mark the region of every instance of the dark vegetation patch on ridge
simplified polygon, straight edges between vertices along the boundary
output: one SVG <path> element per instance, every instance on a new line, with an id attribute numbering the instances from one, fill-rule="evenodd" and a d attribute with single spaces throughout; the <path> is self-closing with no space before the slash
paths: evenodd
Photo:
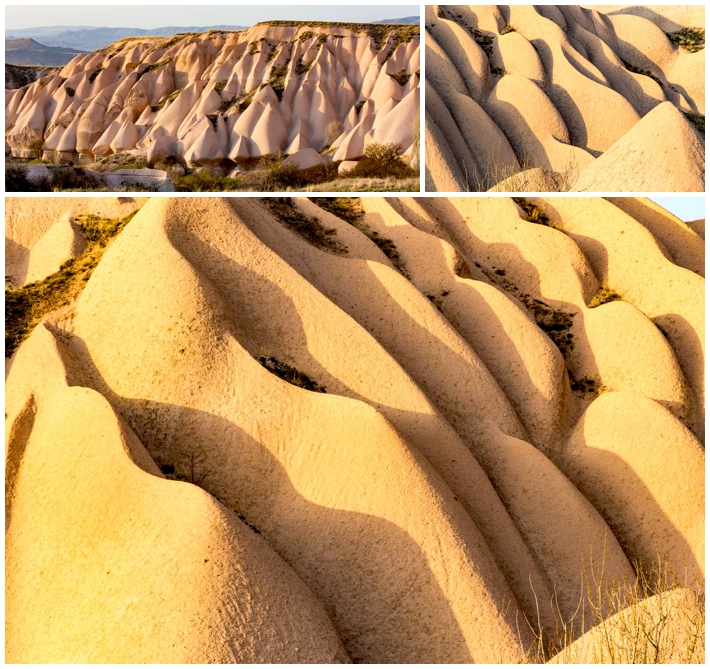
<path id="1" fill-rule="evenodd" d="M 340 218 L 360 231 L 378 246 L 400 273 L 409 278 L 404 263 L 397 250 L 393 240 L 382 236 L 377 232 L 369 228 L 363 220 L 364 214 L 359 198 L 345 197 L 308 197 L 312 202 L 321 208 Z"/>
<path id="2" fill-rule="evenodd" d="M 10 357 L 21 343 L 47 314 L 74 301 L 80 294 L 110 243 L 135 215 L 137 211 L 121 219 L 105 219 L 92 214 L 76 216 L 75 223 L 82 233 L 87 243 L 85 250 L 74 258 L 66 261 L 59 270 L 44 279 L 19 288 L 5 287 L 5 356 Z"/>
<path id="3" fill-rule="evenodd" d="M 419 35 L 419 24 L 382 24 L 310 21 L 266 21 L 255 24 L 255 26 L 264 25 L 276 27 L 300 27 L 331 28 L 336 27 L 348 29 L 356 33 L 364 33 L 371 37 L 378 49 L 383 46 L 388 36 L 392 34 L 392 38 L 397 44 L 411 41 L 414 37 Z M 313 32 L 306 38 L 314 36 Z"/>
<path id="4" fill-rule="evenodd" d="M 348 248 L 337 239 L 337 231 L 332 228 L 327 228 L 315 217 L 308 216 L 296 208 L 291 197 L 276 197 L 274 198 L 262 198 L 262 201 L 270 212 L 286 227 L 298 234 L 310 244 L 319 249 L 339 255 L 347 254 Z"/>

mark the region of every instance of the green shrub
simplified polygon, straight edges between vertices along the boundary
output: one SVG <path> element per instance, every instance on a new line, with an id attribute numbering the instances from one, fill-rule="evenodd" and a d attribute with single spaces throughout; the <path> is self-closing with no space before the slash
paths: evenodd
<path id="1" fill-rule="evenodd" d="M 641 69 L 632 63 L 621 59 L 625 67 L 628 71 L 646 76 L 652 79 L 662 87 L 664 83 L 654 75 L 651 72 Z"/>
<path id="2" fill-rule="evenodd" d="M 227 83 L 227 80 L 220 80 L 215 83 L 214 88 L 215 91 L 220 92 L 223 90 Z"/>
<path id="3" fill-rule="evenodd" d="M 171 62 L 169 58 L 160 61 L 152 65 L 146 67 L 137 73 L 137 81 L 141 79 L 144 75 L 157 69 Z"/>
<path id="4" fill-rule="evenodd" d="M 89 83 L 93 83 L 103 69 L 103 65 L 101 63 L 89 77 Z"/>
<path id="5" fill-rule="evenodd" d="M 613 301 L 621 300 L 621 296 L 619 295 L 609 287 L 602 287 L 589 303 L 589 308 L 594 308 Z"/>
<path id="6" fill-rule="evenodd" d="M 296 61 L 295 70 L 296 74 L 300 75 L 305 73 L 309 71 L 314 61 L 308 63 L 304 63 L 300 55 Z"/>
<path id="7" fill-rule="evenodd" d="M 105 186 L 99 179 L 87 173 L 81 168 L 66 167 L 54 170 L 52 170 L 51 179 L 51 185 L 54 190 L 96 190 L 101 189 Z"/>
<path id="8" fill-rule="evenodd" d="M 515 28 L 514 28 L 509 24 L 507 24 L 500 33 L 501 36 L 507 34 L 511 32 L 515 32 Z"/>
<path id="9" fill-rule="evenodd" d="M 393 240 L 382 236 L 377 232 L 368 227 L 363 220 L 364 214 L 359 198 L 345 197 L 310 197 L 309 199 L 316 205 L 352 225 L 374 242 L 388 258 L 400 273 L 409 278 L 403 261 L 397 250 Z"/>
<path id="10" fill-rule="evenodd" d="M 408 82 L 411 76 L 407 71 L 404 69 L 394 74 L 388 75 L 393 78 L 398 83 L 403 86 Z"/>
<path id="11" fill-rule="evenodd" d="M 528 222 L 545 225 L 550 225 L 549 217 L 544 212 L 542 209 L 522 197 L 514 197 L 512 198 L 525 213 L 525 218 Z"/>
<path id="12" fill-rule="evenodd" d="M 355 226 L 360 223 L 364 214 L 359 198 L 353 197 L 309 197 L 308 199 L 322 209 L 340 218 L 351 225 Z"/>
<path id="13" fill-rule="evenodd" d="M 347 172 L 346 176 L 352 178 L 385 178 L 391 176 L 401 178 L 416 176 L 416 171 L 407 165 L 402 159 L 403 148 L 398 144 L 387 144 L 371 143 L 365 149 L 364 156 L 353 169 Z"/>
<path id="14" fill-rule="evenodd" d="M 176 99 L 179 94 L 184 90 L 184 86 L 183 88 L 178 89 L 167 95 L 162 97 L 159 102 L 155 105 L 151 106 L 151 111 L 156 112 L 160 110 L 169 102 L 171 102 Z"/>
<path id="15" fill-rule="evenodd" d="M 22 165 L 7 164 L 5 171 L 5 188 L 6 192 L 51 192 L 51 182 L 46 176 L 40 180 L 36 181 L 28 179 L 28 171 L 26 167 Z"/>
<path id="16" fill-rule="evenodd" d="M 573 392 L 591 399 L 598 397 L 601 393 L 605 391 L 606 387 L 601 384 L 601 382 L 589 377 L 584 377 L 577 379 L 571 371 L 567 369 L 570 382 L 570 387 Z"/>
<path id="17" fill-rule="evenodd" d="M 300 189 L 313 184 L 325 183 L 337 177 L 337 165 L 329 162 L 306 169 L 302 169 L 295 165 L 281 165 L 267 171 L 262 185 L 265 192 L 277 192 L 289 189 Z"/>
<path id="18" fill-rule="evenodd" d="M 694 53 L 704 49 L 704 41 L 705 33 L 704 29 L 692 28 L 684 28 L 678 31 L 665 33 L 670 41 L 676 43 L 685 50 Z"/>

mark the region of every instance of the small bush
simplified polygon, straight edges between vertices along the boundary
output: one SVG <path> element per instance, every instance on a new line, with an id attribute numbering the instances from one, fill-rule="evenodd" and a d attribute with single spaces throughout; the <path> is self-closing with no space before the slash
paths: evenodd
<path id="1" fill-rule="evenodd" d="M 220 92 L 223 90 L 227 83 L 227 80 L 220 80 L 215 83 L 214 88 L 215 91 Z"/>
<path id="2" fill-rule="evenodd" d="M 76 92 L 74 88 L 66 86 L 65 85 L 65 89 L 69 97 L 74 97 Z"/>
<path id="3" fill-rule="evenodd" d="M 322 209 L 340 218 L 351 225 L 356 226 L 360 223 L 364 215 L 364 211 L 361 206 L 359 198 L 349 197 L 309 197 L 308 199 Z"/>
<path id="4" fill-rule="evenodd" d="M 311 197 L 310 200 L 319 207 L 340 218 L 354 227 L 371 239 L 389 259 L 398 271 L 408 278 L 407 272 L 404 263 L 397 250 L 393 240 L 383 237 L 377 232 L 369 228 L 363 220 L 364 214 L 359 198 L 339 197 L 335 198 L 321 197 Z"/>
<path id="5" fill-rule="evenodd" d="M 238 109 L 240 113 L 243 113 L 250 105 L 257 90 L 255 89 L 247 94 L 243 96 L 241 100 L 238 105 Z M 221 111 L 225 103 L 219 107 Z M 229 108 L 230 104 L 227 108 Z"/>
<path id="6" fill-rule="evenodd" d="M 512 199 L 522 208 L 526 215 L 525 220 L 532 223 L 546 225 L 550 225 L 549 217 L 545 214 L 543 210 L 524 198 L 520 197 L 513 197 Z"/>
<path id="7" fill-rule="evenodd" d="M 266 62 L 270 62 L 276 58 L 278 51 L 278 47 L 274 45 L 271 45 L 270 48 L 269 52 L 267 56 Z"/>
<path id="8" fill-rule="evenodd" d="M 610 288 L 606 287 L 602 287 L 596 295 L 592 299 L 589 304 L 589 308 L 594 308 L 613 301 L 621 300 L 621 296 Z"/>
<path id="9" fill-rule="evenodd" d="M 398 144 L 385 144 L 371 143 L 365 149 L 364 157 L 360 160 L 354 168 L 347 173 L 346 177 L 365 178 L 379 178 L 394 177 L 403 178 L 416 176 L 416 172 L 403 161 L 401 157 L 404 149 Z"/>
<path id="10" fill-rule="evenodd" d="M 511 32 L 515 32 L 515 28 L 514 28 L 509 24 L 507 24 L 500 33 L 501 36 L 507 34 Z"/>
<path id="11" fill-rule="evenodd" d="M 567 369 L 570 382 L 570 387 L 572 391 L 584 397 L 593 399 L 597 397 L 607 389 L 598 381 L 592 378 L 584 377 L 577 379 L 571 371 Z"/>
<path id="12" fill-rule="evenodd" d="M 30 180 L 28 177 L 28 171 L 25 166 L 8 164 L 5 171 L 5 188 L 6 192 L 51 192 L 51 181 L 45 177 L 37 181 Z"/>
<path id="13" fill-rule="evenodd" d="M 394 74 L 390 74 L 389 76 L 402 86 L 406 85 L 409 80 L 411 75 L 404 69 Z"/>
<path id="14" fill-rule="evenodd" d="M 155 105 L 151 105 L 151 111 L 156 112 L 160 110 L 169 102 L 171 102 L 176 99 L 179 94 L 184 90 L 184 86 L 183 88 L 178 89 L 167 95 L 162 97 L 159 102 Z"/>
<path id="15" fill-rule="evenodd" d="M 146 67 L 137 73 L 137 80 L 139 80 L 146 74 L 150 72 L 154 71 L 170 62 L 169 58 L 160 61 L 152 65 Z"/>
<path id="16" fill-rule="evenodd" d="M 267 171 L 262 186 L 265 192 L 277 192 L 292 189 L 300 189 L 310 185 L 324 183 L 337 177 L 337 165 L 329 162 L 306 169 L 301 169 L 294 165 L 282 165 Z"/>
<path id="17" fill-rule="evenodd" d="M 304 63 L 300 55 L 296 61 L 295 70 L 296 74 L 300 75 L 305 73 L 309 71 L 312 66 L 314 61 L 308 63 Z"/>
<path id="18" fill-rule="evenodd" d="M 89 77 L 89 83 L 93 83 L 98 76 L 103 70 L 103 66 L 101 63 Z"/>
<path id="19" fill-rule="evenodd" d="M 692 28 L 684 28 L 675 32 L 665 33 L 670 41 L 676 43 L 682 48 L 692 53 L 699 51 L 704 49 L 704 43 L 705 33 L 704 29 Z"/>
<path id="20" fill-rule="evenodd" d="M 98 179 L 93 176 L 88 174 L 81 168 L 66 167 L 52 171 L 51 180 L 51 185 L 54 190 L 96 190 L 104 188 L 104 184 Z"/>

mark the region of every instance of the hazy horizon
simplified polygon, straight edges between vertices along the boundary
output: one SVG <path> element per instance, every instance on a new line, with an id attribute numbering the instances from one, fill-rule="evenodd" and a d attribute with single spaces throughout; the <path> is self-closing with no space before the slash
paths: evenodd
<path id="1" fill-rule="evenodd" d="M 359 22 L 373 22 L 408 16 L 419 16 L 419 5 L 350 5 L 334 7 L 329 5 L 276 5 L 254 6 L 216 5 L 199 6 L 193 5 L 152 5 L 140 6 L 140 11 L 128 16 L 128 6 L 52 5 L 6 5 L 5 10 L 5 32 L 50 27 L 65 27 L 69 29 L 106 27 L 121 28 L 125 27 L 151 29 L 166 26 L 194 26 L 220 24 L 250 26 L 261 21 L 276 20 Z"/>

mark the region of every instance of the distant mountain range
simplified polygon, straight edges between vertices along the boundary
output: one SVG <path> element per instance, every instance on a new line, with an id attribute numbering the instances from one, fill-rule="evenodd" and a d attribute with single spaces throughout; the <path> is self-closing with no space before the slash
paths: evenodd
<path id="1" fill-rule="evenodd" d="M 65 65 L 77 55 L 86 52 L 70 48 L 47 46 L 29 38 L 9 39 L 5 41 L 5 60 L 7 64 L 20 65 L 52 66 L 56 67 Z"/>
<path id="2" fill-rule="evenodd" d="M 249 26 L 221 25 L 210 26 L 169 26 L 147 29 L 125 27 L 57 26 L 6 30 L 5 40 L 31 39 L 49 47 L 58 47 L 88 52 L 103 48 L 122 38 L 134 36 L 171 36 L 177 33 L 190 32 L 204 32 L 210 30 L 243 30 Z M 404 23 L 409 24 L 419 23 L 418 15 L 400 18 L 382 20 L 375 23 L 390 24 Z M 15 64 L 25 64 L 19 62 Z"/>
<path id="3" fill-rule="evenodd" d="M 141 36 L 171 36 L 177 33 L 192 32 L 204 32 L 210 30 L 243 30 L 245 26 L 223 25 L 211 26 L 170 26 L 147 29 L 124 27 L 59 26 L 34 29 L 6 30 L 6 40 L 21 38 L 30 38 L 36 40 L 49 47 L 60 47 L 80 50 L 84 52 L 88 52 L 103 48 L 124 37 Z"/>
<path id="4" fill-rule="evenodd" d="M 405 17 L 393 19 L 389 19 L 375 22 L 375 23 L 386 24 L 417 24 L 421 21 L 419 16 L 408 16 L 410 17 Z"/>

